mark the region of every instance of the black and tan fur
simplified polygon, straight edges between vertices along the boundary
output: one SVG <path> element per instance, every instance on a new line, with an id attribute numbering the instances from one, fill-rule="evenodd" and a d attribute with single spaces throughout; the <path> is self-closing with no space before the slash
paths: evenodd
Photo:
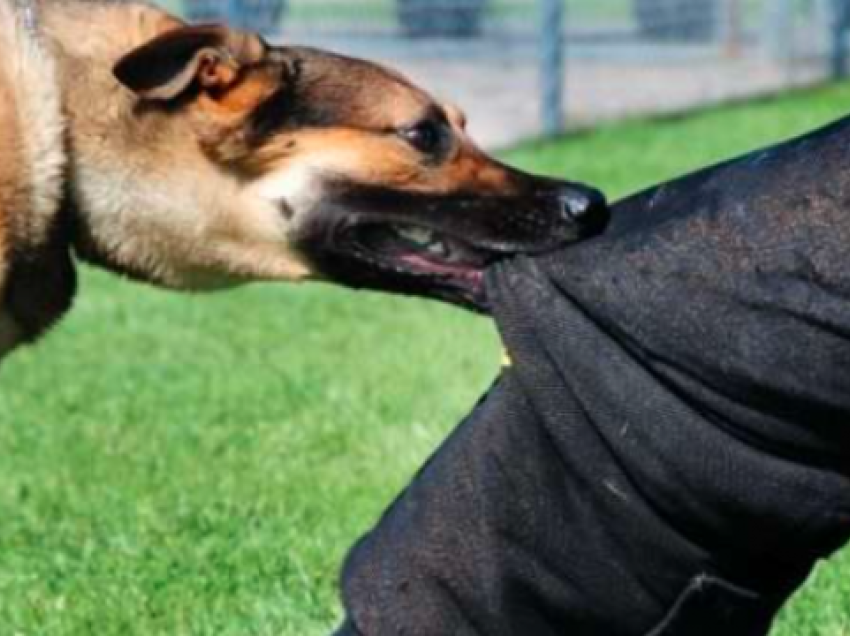
<path id="1" fill-rule="evenodd" d="M 71 306 L 75 281 L 72 254 L 132 277 L 174 289 L 210 290 L 250 281 L 324 279 L 352 285 L 434 296 L 481 307 L 480 271 L 494 256 L 548 247 L 599 227 L 602 217 L 599 197 L 592 191 L 570 184 L 532 177 L 503 166 L 482 154 L 466 136 L 461 112 L 438 103 L 397 74 L 372 64 L 311 49 L 269 46 L 259 36 L 216 26 L 192 27 L 150 5 L 69 0 L 25 0 L 35 18 L 32 29 L 11 0 L 0 0 L 0 355 L 39 336 Z M 400 239 L 414 228 L 427 233 L 421 244 Z"/>

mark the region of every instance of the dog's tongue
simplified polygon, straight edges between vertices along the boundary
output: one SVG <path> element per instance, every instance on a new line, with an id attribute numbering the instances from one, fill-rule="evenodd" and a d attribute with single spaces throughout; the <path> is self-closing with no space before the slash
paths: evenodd
<path id="1" fill-rule="evenodd" d="M 483 285 L 483 270 L 460 264 L 455 264 L 433 260 L 428 256 L 417 253 L 409 253 L 401 256 L 399 259 L 412 269 L 426 273 L 430 273 L 436 275 L 445 275 L 461 277 L 469 281 L 479 288 Z"/>

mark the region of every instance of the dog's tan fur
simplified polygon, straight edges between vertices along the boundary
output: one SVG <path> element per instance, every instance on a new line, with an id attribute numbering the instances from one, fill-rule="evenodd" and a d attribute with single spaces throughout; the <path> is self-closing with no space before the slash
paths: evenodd
<path id="1" fill-rule="evenodd" d="M 10 290 L 11 277 L 23 261 L 35 262 L 49 270 L 54 264 L 60 270 L 64 265 L 57 262 L 54 244 L 59 222 L 59 209 L 65 160 L 63 136 L 64 122 L 57 85 L 54 59 L 35 40 L 9 2 L 0 3 L 0 48 L 4 53 L 0 58 L 0 125 L 4 154 L 0 161 L 0 292 L 6 301 L 0 307 L 0 357 L 25 337 L 26 328 L 20 324 L 21 320 L 47 324 L 70 304 L 71 289 L 50 290 L 50 299 L 25 299 L 30 294 Z M 23 316 L 13 315 L 18 308 Z"/>
<path id="2" fill-rule="evenodd" d="M 47 36 L 62 44 L 56 55 L 61 67 L 62 89 L 69 118 L 72 198 L 77 202 L 82 233 L 79 238 L 82 250 L 93 250 L 113 267 L 124 269 L 162 285 L 183 289 L 215 288 L 246 279 L 299 279 L 307 274 L 306 268 L 280 244 L 281 229 L 275 226 L 279 216 L 273 202 L 251 195 L 236 175 L 226 173 L 205 154 L 198 142 L 198 126 L 187 125 L 186 117 L 156 110 L 139 117 L 132 111 L 139 106 L 134 95 L 117 84 L 111 69 L 119 57 L 163 32 L 181 25 L 174 18 L 144 6 L 71 4 L 44 17 Z M 85 33 L 92 22 L 101 25 L 97 39 L 64 35 Z M 211 135 L 219 125 L 218 118 L 208 126 Z M 216 113 L 212 117 L 226 119 L 227 114 Z"/>
<path id="3" fill-rule="evenodd" d="M 123 54 L 182 23 L 158 10 L 144 5 L 79 2 L 43 2 L 36 4 L 39 32 L 31 34 L 10 2 L 1 2 L 0 8 L 0 127 L 3 149 L 0 159 L 0 334 L 0 355 L 44 330 L 70 306 L 74 285 L 65 272 L 70 244 L 113 268 L 165 286 L 184 289 L 216 288 L 247 279 L 300 279 L 307 275 L 307 268 L 281 244 L 275 203 L 251 194 L 235 176 L 226 174 L 205 156 L 182 118 L 133 116 L 136 98 L 113 78 L 112 67 Z M 45 274 L 37 280 L 15 281 L 19 265 Z"/>

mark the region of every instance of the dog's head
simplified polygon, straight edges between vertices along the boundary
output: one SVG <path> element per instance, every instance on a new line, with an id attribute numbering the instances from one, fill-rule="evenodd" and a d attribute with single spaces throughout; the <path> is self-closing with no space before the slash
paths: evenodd
<path id="1" fill-rule="evenodd" d="M 280 245 L 303 262 L 308 276 L 348 285 L 438 298 L 481 309 L 486 307 L 482 283 L 484 269 L 495 260 L 515 254 L 545 251 L 600 231 L 608 218 L 602 194 L 590 188 L 569 182 L 529 175 L 501 164 L 480 151 L 466 134 L 463 113 L 437 102 L 396 73 L 368 62 L 307 48 L 269 46 L 257 36 L 215 26 L 174 28 L 123 57 L 113 69 L 118 80 L 138 96 L 137 109 L 188 114 L 204 154 L 233 176 L 253 195 L 271 203 L 276 216 Z"/>

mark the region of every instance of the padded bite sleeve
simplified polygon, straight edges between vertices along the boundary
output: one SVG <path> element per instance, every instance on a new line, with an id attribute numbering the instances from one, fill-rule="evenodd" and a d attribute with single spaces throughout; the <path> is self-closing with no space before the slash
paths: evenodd
<path id="1" fill-rule="evenodd" d="M 344 569 L 342 587 L 349 625 L 340 633 L 367 636 L 702 636 L 759 636 L 767 633 L 777 610 L 807 576 L 816 560 L 837 550 L 850 536 L 850 185 L 850 126 L 844 121 L 811 136 L 729 162 L 645 192 L 615 206 L 613 224 L 604 236 L 553 254 L 499 264 L 488 273 L 488 295 L 513 364 L 424 467 L 376 526 L 352 551 Z"/>

